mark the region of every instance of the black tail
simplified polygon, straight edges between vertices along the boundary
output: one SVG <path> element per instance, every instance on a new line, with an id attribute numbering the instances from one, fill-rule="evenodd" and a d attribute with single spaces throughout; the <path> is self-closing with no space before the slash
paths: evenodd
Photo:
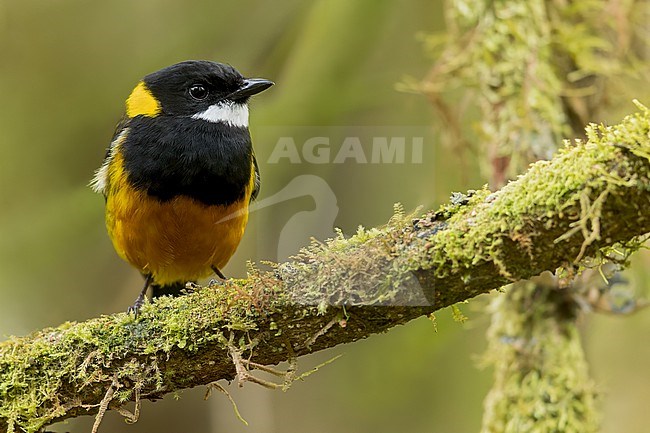
<path id="1" fill-rule="evenodd" d="M 165 285 L 151 284 L 152 298 L 156 298 L 162 296 L 172 296 L 174 297 L 182 295 L 182 293 L 186 288 L 186 282 L 177 282 Z"/>

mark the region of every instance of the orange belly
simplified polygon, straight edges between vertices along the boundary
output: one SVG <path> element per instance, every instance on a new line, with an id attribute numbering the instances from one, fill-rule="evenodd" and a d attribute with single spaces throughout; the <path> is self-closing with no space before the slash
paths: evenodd
<path id="1" fill-rule="evenodd" d="M 209 276 L 212 272 L 212 266 L 222 269 L 234 253 L 243 235 L 248 218 L 250 187 L 241 201 L 225 206 L 207 206 L 193 199 L 181 196 L 176 197 L 166 202 L 156 200 L 122 182 L 120 186 L 112 189 L 112 193 L 108 195 L 106 206 L 106 222 L 109 235 L 118 254 L 145 274 L 152 274 L 155 282 L 161 285 L 182 281 L 197 280 Z"/>

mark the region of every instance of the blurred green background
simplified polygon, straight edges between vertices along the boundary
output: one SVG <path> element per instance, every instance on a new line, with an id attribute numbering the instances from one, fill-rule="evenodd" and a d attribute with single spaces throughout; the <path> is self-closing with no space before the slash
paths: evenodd
<path id="1" fill-rule="evenodd" d="M 483 185 L 473 160 L 462 162 L 440 143 L 431 109 L 424 97 L 395 91 L 395 85 L 406 75 L 422 77 L 431 65 L 416 35 L 443 30 L 442 3 L 420 0 L 401 2 L 382 0 L 259 1 L 226 2 L 151 0 L 88 3 L 76 0 L 0 0 L 0 335 L 23 334 L 39 328 L 125 310 L 141 286 L 140 274 L 117 258 L 104 230 L 103 200 L 86 186 L 100 163 L 131 88 L 145 74 L 185 59 L 207 59 L 231 63 L 246 75 L 272 79 L 278 84 L 252 102 L 251 129 L 262 174 L 261 200 L 281 190 L 299 174 L 315 174 L 324 180 L 336 197 L 334 225 L 350 235 L 358 225 L 371 226 L 385 223 L 397 201 L 410 211 L 420 204 L 430 208 L 446 201 L 451 192 Z M 242 390 L 229 386 L 249 427 L 238 422 L 226 397 L 216 394 L 204 402 L 205 389 L 190 390 L 155 403 L 144 402 L 140 422 L 127 426 L 118 414 L 108 414 L 100 431 L 163 432 L 476 432 L 481 425 L 482 401 L 490 385 L 491 372 L 474 367 L 485 345 L 484 332 L 490 318 L 481 313 L 486 299 L 478 299 L 461 308 L 470 320 L 462 325 L 454 322 L 447 311 L 437 314 L 437 326 L 422 318 L 387 334 L 299 359 L 302 372 L 342 352 L 344 356 L 284 393 L 265 390 L 248 383 Z M 594 376 L 604 391 L 604 432 L 645 432 L 650 419 L 646 409 L 650 396 L 650 346 L 647 337 L 650 315 L 646 311 L 629 318 L 590 316 L 583 321 L 585 345 Z M 416 131 L 424 137 L 422 164 L 292 164 L 286 158 L 274 163 L 267 163 L 279 136 L 323 135 L 347 128 L 368 135 L 373 131 Z M 243 244 L 224 272 L 231 277 L 245 276 L 245 261 L 284 258 L 290 245 L 305 245 L 311 236 L 329 234 L 328 218 L 314 228 L 287 225 L 298 212 L 319 211 L 319 202 L 306 193 L 253 213 Z M 56 432 L 89 432 L 93 418 L 87 417 L 51 427 Z M 649 276 L 640 271 L 631 275 L 634 285 L 644 286 Z M 284 228 L 283 248 L 279 255 L 279 234 Z M 637 269 L 646 267 L 639 258 Z"/>

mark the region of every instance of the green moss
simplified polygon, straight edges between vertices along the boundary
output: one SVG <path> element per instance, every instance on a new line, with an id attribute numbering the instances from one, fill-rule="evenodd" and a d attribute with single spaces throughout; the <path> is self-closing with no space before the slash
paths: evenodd
<path id="1" fill-rule="evenodd" d="M 550 158 L 562 136 L 582 136 L 582 125 L 597 117 L 606 97 L 604 81 L 614 82 L 625 72 L 640 71 L 643 63 L 634 64 L 631 38 L 613 37 L 634 34 L 635 26 L 621 26 L 620 17 L 633 17 L 633 2 L 616 5 L 617 13 L 603 16 L 602 9 L 611 6 L 606 0 L 563 2 L 497 0 L 488 2 L 455 1 L 446 7 L 447 28 L 444 36 L 425 39 L 436 60 L 424 83 L 411 82 L 410 89 L 424 92 L 443 116 L 457 152 L 477 141 L 471 152 L 481 154 L 485 177 L 495 184 L 523 172 L 530 161 Z M 592 267 L 612 259 L 611 250 L 599 250 L 617 231 L 626 231 L 616 220 L 642 221 L 647 196 L 637 208 L 630 206 L 625 217 L 610 211 L 613 203 L 627 199 L 648 188 L 650 146 L 647 108 L 639 106 L 642 112 L 626 118 L 620 125 L 609 127 L 590 125 L 586 130 L 587 143 L 569 143 L 549 162 L 536 163 L 525 176 L 494 194 L 485 193 L 475 205 L 446 214 L 448 228 L 425 240 L 428 251 L 419 257 L 411 257 L 412 267 L 435 268 L 437 277 L 471 286 L 477 274 L 475 267 L 488 272 L 496 268 L 507 282 L 530 276 L 536 261 L 544 261 L 544 268 L 560 266 L 560 262 L 546 259 L 551 253 L 563 260 L 571 271 L 586 264 L 585 256 Z M 490 333 L 490 356 L 497 369 L 497 381 L 487 401 L 483 432 L 589 432 L 597 430 L 593 392 L 572 317 L 562 317 L 557 289 L 518 285 L 497 301 Z M 480 140 L 468 135 L 464 126 L 475 112 L 465 109 L 456 102 L 470 100 L 481 111 L 476 123 Z M 627 241 L 625 255 L 639 246 L 640 240 Z M 447 107 L 445 98 L 450 89 L 454 91 Z M 516 255 L 529 254 L 521 261 Z M 467 98 L 458 98 L 459 89 Z"/>
<path id="2" fill-rule="evenodd" d="M 486 399 L 482 433 L 512 433 L 526 431 L 580 433 L 598 432 L 599 418 L 594 405 L 598 397 L 594 383 L 590 379 L 575 320 L 575 305 L 569 291 L 558 291 L 554 285 L 548 286 L 533 282 L 523 282 L 513 287 L 505 294 L 495 299 L 491 307 L 493 313 L 492 324 L 488 332 L 489 346 L 484 357 L 484 363 L 495 368 L 495 384 Z"/>
<path id="3" fill-rule="evenodd" d="M 650 113 L 640 104 L 641 111 L 626 118 L 616 126 L 590 125 L 587 130 L 588 141 L 567 142 L 551 161 L 541 161 L 531 165 L 529 171 L 497 192 L 492 192 L 486 188 L 464 194 L 454 194 L 449 204 L 412 221 L 412 215 L 407 215 L 398 207 L 395 215 L 385 227 L 368 230 L 361 228 L 353 237 L 345 238 L 341 233 L 334 239 L 321 243 L 315 243 L 301 251 L 296 262 L 281 265 L 276 269 L 290 288 L 293 301 L 319 306 L 321 313 L 330 305 L 382 305 L 397 301 L 404 293 L 403 286 L 415 283 L 413 273 L 423 269 L 431 270 L 439 280 L 455 274 L 466 286 L 472 282 L 475 266 L 486 263 L 494 264 L 504 278 L 513 280 L 526 273 L 519 263 L 508 256 L 506 245 L 514 242 L 525 250 L 547 231 L 556 231 L 558 227 L 568 227 L 564 234 L 548 240 L 550 249 L 554 248 L 553 243 L 575 242 L 577 238 L 586 247 L 598 240 L 599 234 L 595 228 L 601 217 L 600 200 L 609 194 L 626 196 L 630 187 L 648 188 L 648 156 L 650 152 Z M 321 276 L 323 280 L 306 278 L 314 274 Z M 359 270 L 355 275 L 350 275 L 350 269 Z M 419 302 L 415 296 L 407 302 Z M 630 152 L 641 159 L 628 157 Z M 580 252 L 574 259 L 582 258 Z"/>
<path id="4" fill-rule="evenodd" d="M 504 276 L 510 276 L 510 265 L 503 255 L 502 243 L 505 238 L 515 239 L 523 245 L 533 242 L 529 228 L 542 220 L 547 231 L 560 222 L 557 216 L 576 217 L 565 213 L 569 210 L 583 207 L 584 194 L 588 194 L 596 198 L 605 191 L 612 192 L 618 187 L 619 194 L 624 194 L 626 188 L 633 187 L 648 189 L 648 164 L 638 164 L 636 158 L 629 158 L 621 153 L 630 152 L 646 161 L 650 160 L 650 114 L 644 106 L 641 112 L 626 117 L 620 124 L 615 126 L 591 125 L 587 128 L 588 142 L 567 143 L 551 161 L 541 161 L 532 165 L 527 173 L 495 193 L 485 189 L 476 192 L 465 206 L 455 207 L 447 222 L 448 230 L 440 230 L 428 242 L 430 247 L 423 256 L 409 256 L 412 268 L 435 268 L 440 278 L 459 271 L 458 266 L 470 267 L 481 262 L 495 262 Z"/>
<path id="5" fill-rule="evenodd" d="M 411 215 L 406 216 L 400 204 L 395 206 L 395 213 L 386 226 L 378 228 L 366 229 L 360 226 L 353 236 L 346 238 L 340 232 L 335 238 L 320 242 L 315 241 L 307 247 L 301 249 L 295 261 L 279 265 L 276 270 L 289 289 L 292 301 L 303 305 L 317 305 L 319 311 L 322 315 L 330 305 L 403 305 L 412 301 L 404 298 L 404 289 L 405 270 L 395 258 L 400 256 L 396 246 L 411 227 Z"/>
<path id="6" fill-rule="evenodd" d="M 645 73 L 645 64 L 637 59 L 629 45 L 634 39 L 619 38 L 612 44 L 612 35 L 621 32 L 620 22 L 614 17 L 634 17 L 635 2 L 617 5 L 617 13 L 605 16 L 600 12 L 612 6 L 605 0 L 585 0 L 578 2 L 562 2 L 499 0 L 488 2 L 471 2 L 461 0 L 450 3 L 445 11 L 448 25 L 443 34 L 423 37 L 428 52 L 435 61 L 435 66 L 423 81 L 413 79 L 401 85 L 403 89 L 425 93 L 448 120 L 444 125 L 455 148 L 461 150 L 473 141 L 480 144 L 471 150 L 480 152 L 484 178 L 493 179 L 495 159 L 502 157 L 506 164 L 500 167 L 511 178 L 523 172 L 531 161 L 550 158 L 562 137 L 580 135 L 585 124 L 598 116 L 603 99 L 605 76 L 613 82 L 619 79 Z M 468 100 L 458 96 L 459 90 L 473 101 L 469 109 L 456 101 Z M 478 139 L 463 126 L 473 122 Z M 629 30 L 630 35 L 643 26 L 636 22 Z M 449 107 L 445 102 L 449 94 Z"/>
<path id="7" fill-rule="evenodd" d="M 56 329 L 47 329 L 23 338 L 12 338 L 0 344 L 0 420 L 6 420 L 9 432 L 20 430 L 35 432 L 51 420 L 66 413 L 66 407 L 57 403 L 58 393 L 68 384 L 77 387 L 83 396 L 83 389 L 97 383 L 105 383 L 107 390 L 114 379 L 121 385 L 114 395 L 115 401 L 122 402 L 132 399 L 134 390 L 144 388 L 160 390 L 164 381 L 158 365 L 158 358 L 143 355 L 167 353 L 176 347 L 189 351 L 196 351 L 207 343 L 219 341 L 230 329 L 245 330 L 255 329 L 260 314 L 252 302 L 252 294 L 244 291 L 246 283 L 234 281 L 218 288 L 203 288 L 201 295 L 191 294 L 178 299 L 158 298 L 155 308 L 148 304 L 143 307 L 141 318 L 137 320 L 126 314 L 107 316 L 81 323 L 67 323 Z M 254 300 L 272 309 L 271 304 L 281 302 L 283 298 L 271 288 Z M 215 318 L 223 319 L 223 329 L 215 329 L 210 333 L 205 332 L 206 325 L 215 323 Z M 126 361 L 114 365 L 112 361 L 126 357 Z M 37 371 L 42 375 L 35 377 L 33 371 Z"/>

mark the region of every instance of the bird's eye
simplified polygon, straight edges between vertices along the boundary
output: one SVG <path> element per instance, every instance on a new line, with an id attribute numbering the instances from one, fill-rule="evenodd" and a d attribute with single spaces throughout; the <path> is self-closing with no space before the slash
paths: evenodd
<path id="1" fill-rule="evenodd" d="M 199 101 L 204 100 L 206 99 L 209 93 L 208 89 L 203 85 L 199 84 L 194 84 L 196 85 L 192 85 L 189 89 L 189 93 L 192 98 Z"/>

